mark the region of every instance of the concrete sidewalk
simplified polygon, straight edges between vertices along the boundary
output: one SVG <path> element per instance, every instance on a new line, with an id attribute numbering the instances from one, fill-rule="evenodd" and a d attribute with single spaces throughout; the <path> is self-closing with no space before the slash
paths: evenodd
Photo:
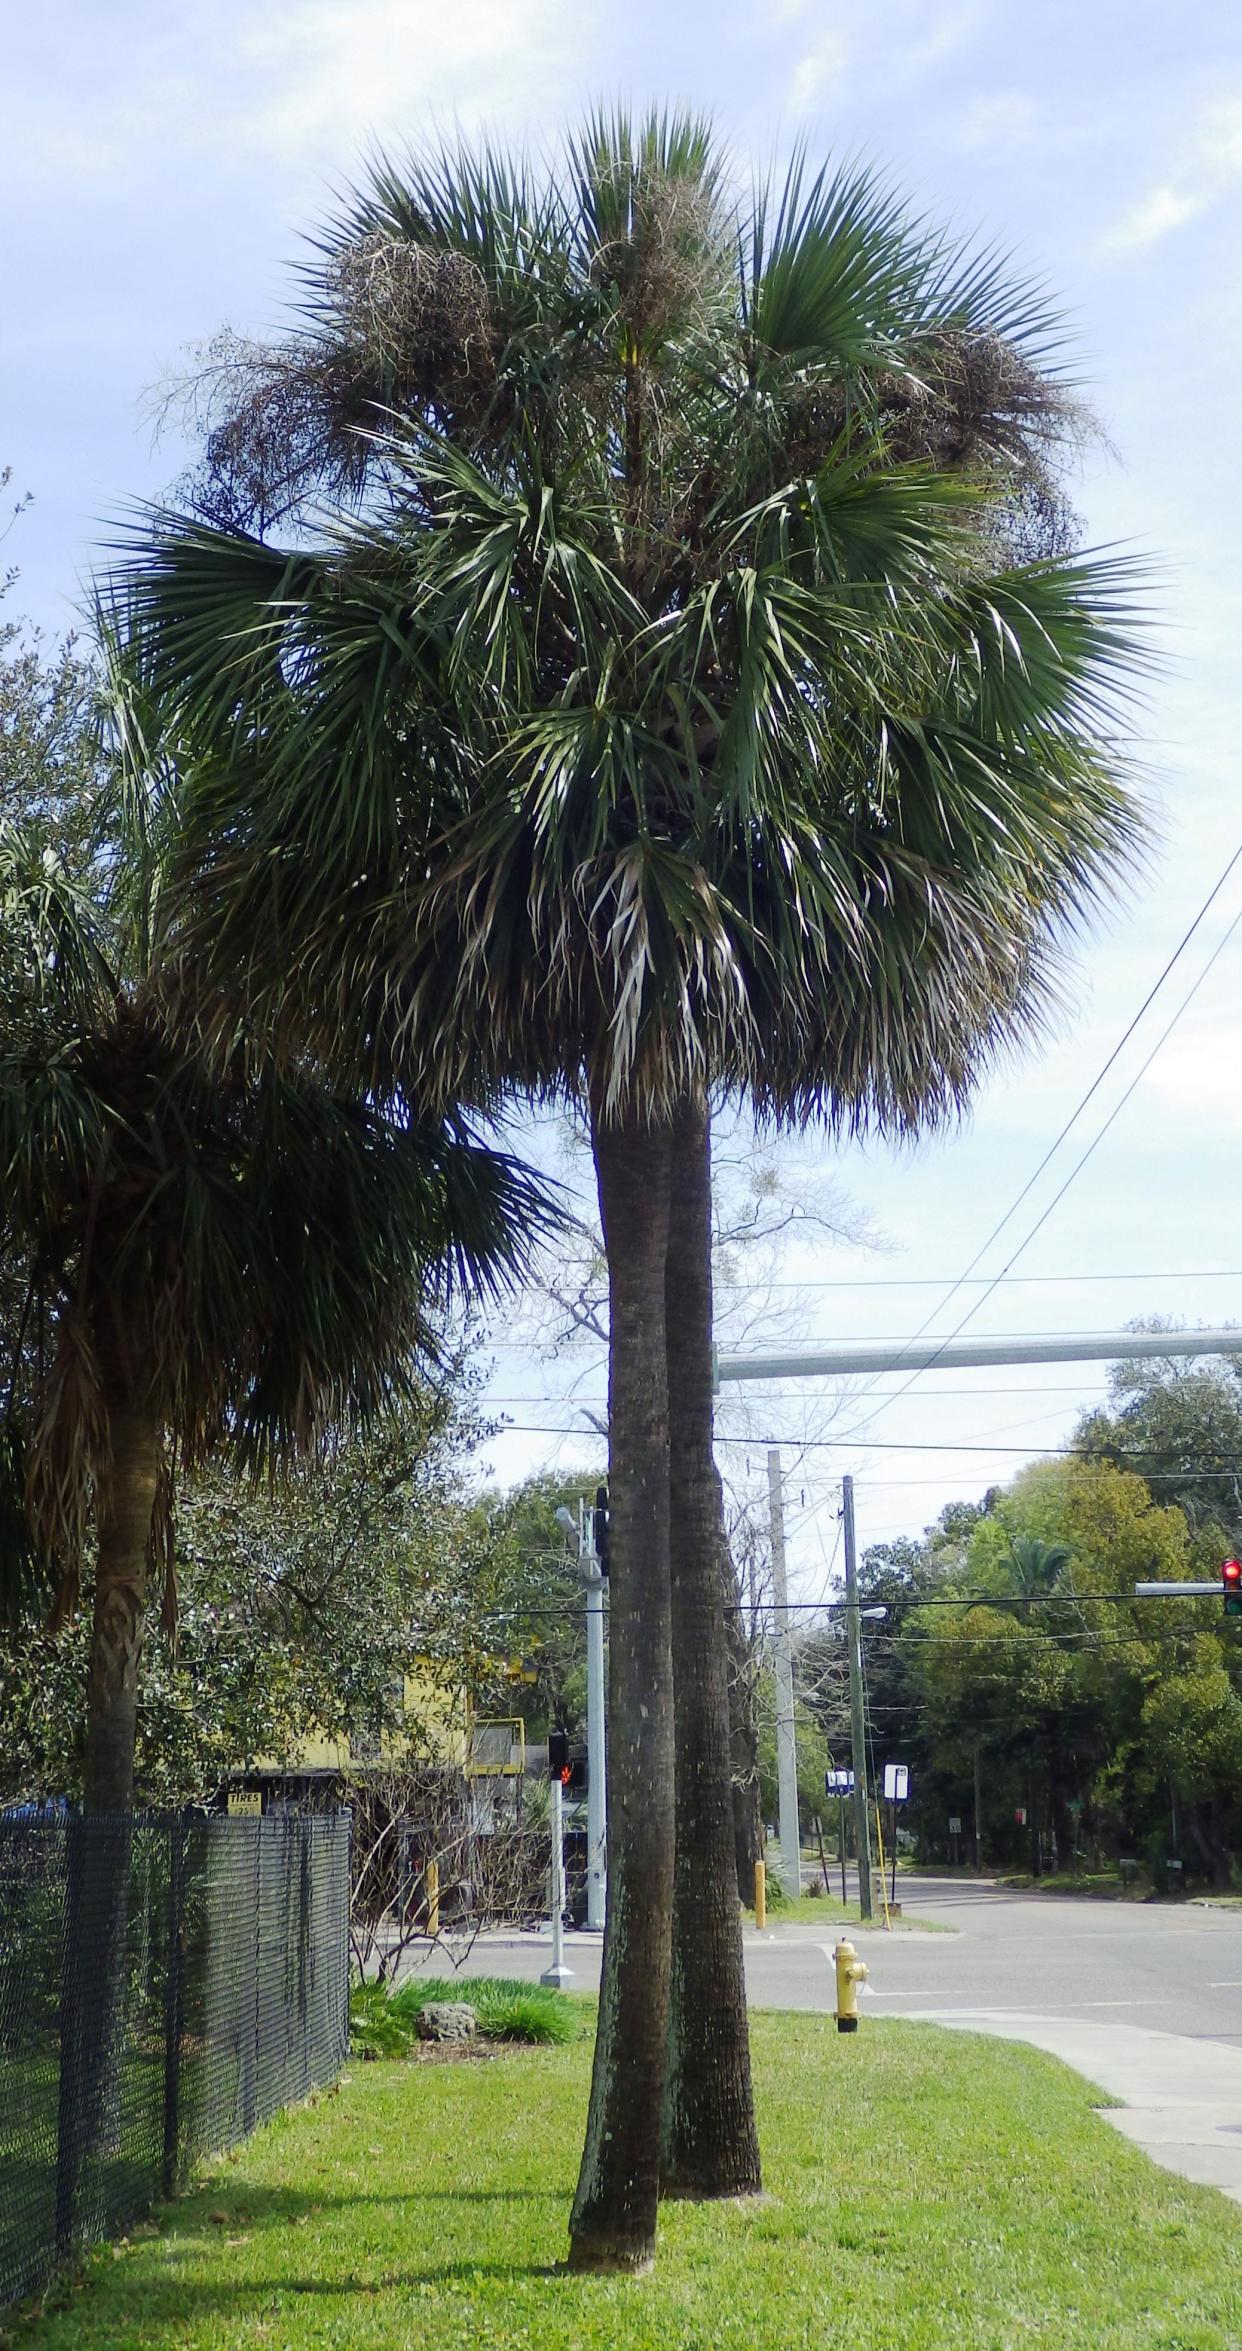
<path id="1" fill-rule="evenodd" d="M 1216 2187 L 1242 2203 L 1242 2054 L 1219 2043 L 1117 2022 L 1050 2016 L 1022 2011 L 937 2009 L 926 2021 L 1025 2042 L 1057 2055 L 1123 2105 L 1100 2110 L 1105 2119 L 1165 2168 L 1191 2180 Z"/>

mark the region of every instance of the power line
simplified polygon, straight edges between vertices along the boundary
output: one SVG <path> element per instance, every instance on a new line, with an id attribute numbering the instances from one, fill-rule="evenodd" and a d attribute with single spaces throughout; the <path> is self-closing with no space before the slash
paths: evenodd
<path id="1" fill-rule="evenodd" d="M 1074 1274 L 998 1276 L 996 1282 L 1012 1282 L 1017 1286 L 1075 1286 L 1088 1283 L 1112 1283 L 1164 1280 L 1213 1280 L 1242 1279 L 1242 1269 L 1187 1268 L 1114 1273 L 1088 1272 Z M 944 1288 L 950 1277 L 875 1277 L 833 1278 L 730 1284 L 732 1288 L 760 1292 L 772 1290 L 869 1290 L 875 1288 Z M 950 1296 L 963 1287 L 986 1287 L 990 1277 L 963 1275 L 951 1283 Z M 1003 1224 L 989 1238 L 995 1238 Z"/>
<path id="2" fill-rule="evenodd" d="M 1242 847 L 1239 843 L 1121 1037 L 1013 1202 L 974 1253 L 960 1277 L 913 1336 L 919 1338 L 965 1284 L 1029 1194 L 1098 1091 L 1242 857 Z M 1120 1113 L 1242 920 L 1240 909 L 1122 1097 L 1064 1183 L 998 1275 L 994 1277 L 952 1333 L 946 1335 L 944 1345 L 957 1336 L 1002 1281 L 1008 1279 L 1018 1258 L 1038 1233 Z M 875 1418 L 895 1400 L 886 1398 Z"/>
<path id="3" fill-rule="evenodd" d="M 868 1438 L 863 1431 L 839 1438 L 814 1438 L 717 1434 L 716 1443 L 747 1447 L 755 1451 L 796 1443 L 799 1451 L 882 1451 L 992 1455 L 1095 1460 L 1114 1467 L 1142 1461 L 1167 1461 L 1165 1451 L 1110 1448 L 1107 1453 L 1076 1446 L 1035 1446 Z M 559 1428 L 551 1425 L 508 1422 L 499 1425 L 496 1434 L 516 1433 L 545 1435 L 560 1438 L 586 1438 L 596 1444 L 606 1441 L 599 1432 L 586 1428 Z M 1174 1466 L 1166 1474 L 1181 1480 L 1211 1478 L 1232 1474 L 1239 1468 L 1236 1460 L 1192 1467 Z"/>

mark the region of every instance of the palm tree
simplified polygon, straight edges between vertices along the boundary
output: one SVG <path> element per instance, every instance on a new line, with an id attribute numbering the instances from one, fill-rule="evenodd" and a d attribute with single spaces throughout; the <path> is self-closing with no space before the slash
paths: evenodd
<path id="1" fill-rule="evenodd" d="M 456 1103 L 502 1087 L 582 1099 L 591 1125 L 609 1267 L 613 1588 L 610 1912 L 590 2120 L 571 2238 L 576 2262 L 642 2264 L 652 2249 L 661 2115 L 665 2184 L 721 2193 L 756 2184 L 737 1905 L 690 1909 L 691 1889 L 730 1879 L 719 1518 L 713 1498 L 705 1175 L 712 1099 L 745 1095 L 764 1116 L 907 1134 L 958 1110 L 997 1051 L 1039 1031 L 1069 933 L 1132 850 L 1138 825 L 1112 736 L 1130 652 L 1125 567 L 1066 555 L 1053 466 L 1076 415 L 1053 366 L 1055 324 L 1040 298 L 929 234 L 867 175 L 790 172 L 781 188 L 734 196 L 707 128 L 687 117 L 595 117 L 552 174 L 459 148 L 385 167 L 324 239 L 308 336 L 286 365 L 303 398 L 281 494 L 352 485 L 359 503 L 314 548 L 283 552 L 232 528 L 154 517 L 133 576 L 161 687 L 206 746 L 183 919 L 248 964 L 276 1034 L 328 1041 L 376 1096 L 411 1082 Z M 265 476 L 277 380 L 255 365 L 214 480 Z M 675 1691 L 679 1897 L 670 1937 Z"/>
<path id="2" fill-rule="evenodd" d="M 518 1266 L 545 1213 L 520 1169 L 475 1142 L 461 1121 L 396 1108 L 387 1116 L 331 1087 L 309 1062 L 277 1069 L 257 1058 L 236 991 L 211 996 L 213 1020 L 229 1022 L 228 1050 L 206 1058 L 194 968 L 163 927 L 164 872 L 181 785 L 171 743 L 155 734 L 142 683 L 115 635 L 107 641 L 109 728 L 101 806 L 107 815 L 88 871 L 68 872 L 40 819 L 0 825 L 0 1256 L 24 1295 L 4 1397 L 8 1598 L 27 1607 L 57 1590 L 60 1610 L 73 1607 L 89 1530 L 94 1534 L 94 1588 L 84 1773 L 85 1809 L 124 1815 L 132 1801 L 140 1663 L 151 1576 L 161 1576 L 166 1624 L 174 1610 L 173 1500 L 176 1476 L 224 1447 L 260 1475 L 344 1425 L 366 1423 L 435 1364 L 438 1308 L 449 1291 L 491 1290 Z"/>

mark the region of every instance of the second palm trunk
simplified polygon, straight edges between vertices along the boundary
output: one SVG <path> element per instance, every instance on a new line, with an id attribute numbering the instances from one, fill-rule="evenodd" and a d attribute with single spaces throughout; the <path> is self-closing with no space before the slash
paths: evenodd
<path id="1" fill-rule="evenodd" d="M 669 1401 L 670 1547 L 675 1735 L 676 1849 L 668 2072 L 665 2091 L 661 2177 L 665 2193 L 723 2198 L 759 2191 L 760 2160 L 753 2108 L 741 1924 L 735 1860 L 725 1549 L 721 1489 L 713 1449 L 713 1414 L 710 1124 L 706 1100 L 685 1103 L 674 1126 L 665 1293 Z"/>

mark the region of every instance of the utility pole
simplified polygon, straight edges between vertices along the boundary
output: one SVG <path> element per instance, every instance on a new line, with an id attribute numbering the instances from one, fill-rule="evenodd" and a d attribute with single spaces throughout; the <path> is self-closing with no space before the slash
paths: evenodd
<path id="1" fill-rule="evenodd" d="M 595 1534 L 595 1510 L 580 1499 L 576 1523 L 568 1507 L 561 1504 L 554 1513 L 558 1524 L 576 1543 L 578 1572 L 585 1587 L 587 1660 L 587 1929 L 603 1931 L 606 1903 L 606 1848 L 607 1828 L 603 1586 L 605 1565 Z"/>
<path id="2" fill-rule="evenodd" d="M 594 1538 L 594 1510 L 580 1503 L 580 1566 L 586 1590 L 588 1778 L 587 1785 L 587 1895 L 586 1922 L 588 1930 L 603 1932 L 606 1902 L 606 1780 L 604 1670 L 604 1580 Z"/>
<path id="3" fill-rule="evenodd" d="M 860 1915 L 864 1921 L 873 1917 L 868 1786 L 861 1646 L 861 1622 L 857 1582 L 853 1479 L 848 1474 L 843 1477 L 842 1515 L 844 1534 L 846 1617 L 848 1646 L 851 1734 Z"/>
<path id="4" fill-rule="evenodd" d="M 980 1740 L 976 1737 L 974 1748 L 973 1768 L 974 1790 L 974 1835 L 976 1872 L 981 1872 L 983 1867 L 982 1808 L 981 1787 L 981 1763 Z"/>
<path id="5" fill-rule="evenodd" d="M 787 1587 L 780 1449 L 770 1448 L 767 1454 L 773 1589 L 775 1608 L 775 1653 L 774 1657 L 780 1837 L 782 1877 L 788 1894 L 795 1899 L 801 1894 L 801 1884 L 792 1646 Z"/>

